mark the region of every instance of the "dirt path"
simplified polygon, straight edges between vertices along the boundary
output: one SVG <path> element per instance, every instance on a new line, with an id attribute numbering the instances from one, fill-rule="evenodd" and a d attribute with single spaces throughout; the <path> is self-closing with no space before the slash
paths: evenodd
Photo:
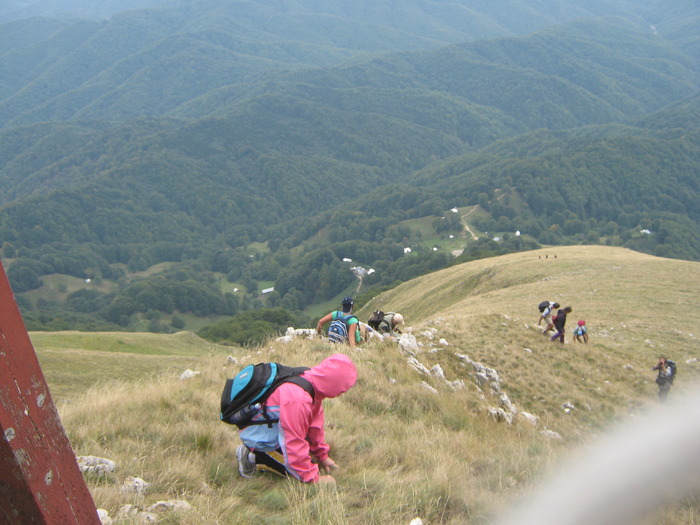
<path id="1" fill-rule="evenodd" d="M 468 212 L 460 217 L 463 226 L 466 232 L 470 235 L 473 240 L 477 240 L 479 239 L 470 228 L 466 221 L 467 218 L 471 215 L 479 208 L 478 204 L 472 207 Z"/>

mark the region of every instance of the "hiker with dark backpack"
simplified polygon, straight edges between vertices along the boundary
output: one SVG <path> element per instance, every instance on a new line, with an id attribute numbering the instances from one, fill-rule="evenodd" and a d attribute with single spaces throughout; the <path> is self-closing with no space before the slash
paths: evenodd
<path id="1" fill-rule="evenodd" d="M 285 476 L 290 476 L 307 483 L 334 483 L 336 479 L 329 473 L 339 467 L 329 456 L 330 447 L 325 440 L 323 399 L 337 397 L 350 389 L 356 383 L 357 373 L 355 366 L 349 357 L 343 354 L 333 354 L 316 365 L 304 371 L 294 381 L 288 380 L 282 381 L 263 402 L 257 404 L 256 411 L 249 423 L 241 428 L 239 434 L 243 443 L 236 452 L 240 476 L 251 479 L 258 471 L 268 471 Z"/>
<path id="2" fill-rule="evenodd" d="M 321 318 L 317 324 L 316 330 L 319 335 L 322 335 L 323 325 L 330 322 L 328 330 L 328 338 L 331 343 L 344 343 L 354 347 L 360 343 L 362 339 L 359 327 L 359 319 L 352 313 L 355 301 L 350 297 L 345 297 L 342 301 L 340 311 L 334 311 Z"/>
<path id="3" fill-rule="evenodd" d="M 655 380 L 659 388 L 658 396 L 660 401 L 664 402 L 667 398 L 672 384 L 675 378 L 677 367 L 675 362 L 664 357 L 660 357 L 658 363 L 651 369 L 659 371 Z"/>
<path id="4" fill-rule="evenodd" d="M 405 325 L 405 322 L 402 314 L 393 312 L 387 312 L 384 316 L 383 320 L 380 324 L 379 331 L 393 335 L 396 333 L 402 334 L 401 328 Z"/>
<path id="5" fill-rule="evenodd" d="M 372 329 L 376 331 L 380 331 L 380 325 L 384 319 L 385 313 L 380 310 L 375 310 L 370 316 L 367 323 Z"/>
<path id="6" fill-rule="evenodd" d="M 571 305 L 566 307 L 558 310 L 556 316 L 552 319 L 556 332 L 550 339 L 552 341 L 559 339 L 562 344 L 565 343 L 565 329 L 567 314 L 572 313 L 572 309 Z"/>
<path id="7" fill-rule="evenodd" d="M 554 310 L 560 307 L 559 303 L 547 301 L 543 301 L 537 306 L 541 314 L 538 321 L 538 326 L 541 326 L 541 323 L 544 319 L 545 323 L 545 326 L 543 331 L 543 335 L 547 336 L 548 332 L 554 329 L 554 324 L 552 320 L 552 314 Z"/>

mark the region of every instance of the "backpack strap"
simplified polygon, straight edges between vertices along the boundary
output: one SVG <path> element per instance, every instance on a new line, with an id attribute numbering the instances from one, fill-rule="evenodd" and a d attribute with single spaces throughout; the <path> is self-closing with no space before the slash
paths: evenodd
<path id="1" fill-rule="evenodd" d="M 302 388 L 306 392 L 307 392 L 313 401 L 315 397 L 315 390 L 312 383 L 299 375 L 295 375 L 287 378 L 277 384 L 265 397 L 266 400 L 272 393 L 275 390 L 285 383 L 292 383 Z M 280 420 L 270 417 L 267 412 L 267 408 L 263 403 L 262 412 L 264 420 L 251 422 L 250 421 L 249 426 L 266 424 L 269 428 Z M 308 368 L 304 369 L 308 371 Z"/>
<path id="2" fill-rule="evenodd" d="M 342 321 L 347 325 L 352 318 L 358 319 L 358 323 L 360 321 L 359 320 L 355 314 L 351 313 L 347 313 L 347 314 L 341 311 L 335 311 L 334 310 L 332 319 L 333 321 L 337 320 L 341 320 Z"/>
<path id="3" fill-rule="evenodd" d="M 311 396 L 312 400 L 315 398 L 315 390 L 312 383 L 308 380 L 300 376 L 296 376 L 289 378 L 286 382 L 295 384 L 299 386 Z"/>

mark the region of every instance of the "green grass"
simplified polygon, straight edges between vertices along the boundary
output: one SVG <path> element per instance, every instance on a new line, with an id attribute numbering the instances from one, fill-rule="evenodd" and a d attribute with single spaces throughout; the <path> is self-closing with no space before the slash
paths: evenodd
<path id="1" fill-rule="evenodd" d="M 50 301 L 59 302 L 64 302 L 69 295 L 77 290 L 86 289 L 97 290 L 103 293 L 109 293 L 117 290 L 117 285 L 115 282 L 107 279 L 92 280 L 88 283 L 83 279 L 78 278 L 62 274 L 43 275 L 41 279 L 43 283 L 41 287 L 21 294 L 34 303 L 40 298 Z"/>
<path id="2" fill-rule="evenodd" d="M 142 504 L 176 497 L 190 501 L 195 510 L 166 522 L 186 524 L 215 523 L 324 523 L 355 524 L 408 523 L 417 516 L 425 523 L 490 523 L 493 516 L 533 488 L 553 467 L 615 423 L 639 415 L 657 403 L 653 372 L 649 370 L 661 353 L 679 362 L 679 375 L 670 395 L 679 397 L 700 379 L 700 365 L 686 361 L 700 356 L 697 328 L 700 324 L 700 267 L 697 263 L 656 258 L 622 249 L 590 246 L 561 248 L 535 251 L 470 262 L 415 279 L 377 297 L 357 313 L 363 320 L 376 305 L 402 312 L 421 346 L 415 356 L 428 369 L 439 364 L 448 380 L 464 380 L 465 389 L 452 390 L 432 376 L 423 376 L 413 369 L 395 343 L 375 343 L 350 353 L 359 370 L 357 385 L 342 397 L 325 401 L 327 439 L 340 468 L 334 488 L 308 486 L 263 475 L 247 481 L 238 477 L 235 462 L 236 432 L 218 421 L 218 403 L 224 380 L 247 363 L 272 360 L 294 365 L 314 365 L 336 349 L 321 341 L 270 342 L 248 350 L 213 346 L 192 335 L 31 333 L 52 393 L 59 401 L 61 417 L 77 454 L 109 457 L 120 465 L 109 482 L 87 479 L 96 504 L 114 514 L 119 507 L 133 500 L 118 491 L 124 478 L 134 474 L 153 484 Z M 590 335 L 589 345 L 551 343 L 539 334 L 537 303 L 546 298 L 573 305 L 567 339 L 577 319 L 586 318 Z M 488 414 L 489 407 L 498 406 L 498 399 L 486 388 L 480 394 L 470 368 L 458 356 L 464 355 L 498 371 L 502 388 L 516 407 L 540 417 L 540 425 L 496 423 Z M 698 504 L 691 498 L 663 514 L 667 524 L 696 523 Z M 564 440 L 548 442 L 539 432 L 545 428 L 559 432 Z M 202 373 L 186 382 L 178 378 L 186 367 Z M 560 405 L 570 401 L 577 409 L 567 414 Z M 227 363 L 229 353 L 240 359 L 238 364 Z M 438 336 L 447 340 L 448 346 L 436 345 Z M 433 340 L 426 335 L 431 328 L 438 332 Z M 437 395 L 425 388 L 424 382 L 438 391 Z"/>
<path id="3" fill-rule="evenodd" d="M 231 349 L 202 340 L 190 332 L 182 332 L 171 335 L 146 333 L 116 332 L 71 332 L 32 332 L 30 336 L 54 399 L 59 402 L 70 400 L 93 386 L 116 382 L 129 382 L 157 377 L 163 374 L 178 375 L 188 368 L 196 368 L 203 356 L 224 355 Z"/>
<path id="4" fill-rule="evenodd" d="M 173 335 L 133 332 L 87 332 L 68 331 L 64 332 L 31 332 L 32 343 L 38 348 L 60 350 L 71 350 L 88 348 L 108 353 L 123 353 L 145 355 L 178 356 L 202 356 L 221 349 L 218 345 L 213 344 L 202 339 L 190 332 L 180 332 Z"/>

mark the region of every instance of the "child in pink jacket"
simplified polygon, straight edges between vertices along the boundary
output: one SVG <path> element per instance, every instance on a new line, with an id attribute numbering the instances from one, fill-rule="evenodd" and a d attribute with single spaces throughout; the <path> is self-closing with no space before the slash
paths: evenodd
<path id="1" fill-rule="evenodd" d="M 236 449 L 240 475 L 249 479 L 259 470 L 269 470 L 284 475 L 290 475 L 304 482 L 334 482 L 334 478 L 328 473 L 338 465 L 329 457 L 329 445 L 325 442 L 323 399 L 336 397 L 348 390 L 355 384 L 357 373 L 355 366 L 349 357 L 343 354 L 333 354 L 303 373 L 302 377 L 306 379 L 313 385 L 314 399 L 301 387 L 292 383 L 284 383 L 273 392 L 265 403 L 267 413 L 275 418 L 279 417 L 279 423 L 248 426 L 239 432 L 243 444 Z M 259 413 L 254 419 L 264 417 Z"/>

